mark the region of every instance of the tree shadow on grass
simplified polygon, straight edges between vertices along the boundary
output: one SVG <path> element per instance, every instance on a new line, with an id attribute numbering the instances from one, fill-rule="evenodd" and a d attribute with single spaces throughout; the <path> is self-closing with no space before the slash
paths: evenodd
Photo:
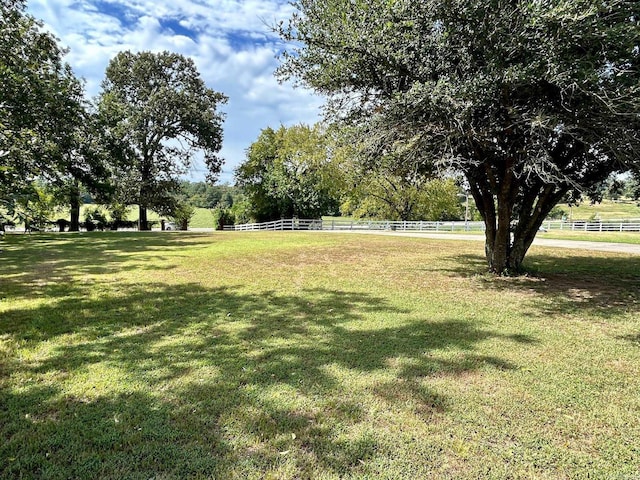
<path id="1" fill-rule="evenodd" d="M 620 336 L 617 338 L 624 340 L 625 340 L 633 344 L 638 347 L 640 347 L 640 333 L 636 333 L 638 334 L 632 334 Z"/>
<path id="2" fill-rule="evenodd" d="M 217 428 L 203 428 L 201 419 L 196 415 L 175 410 L 170 404 L 159 401 L 152 395 L 140 392 L 129 392 L 88 400 L 62 395 L 53 389 L 31 389 L 27 393 L 1 393 L 4 443 L 0 448 L 0 456 L 3 460 L 0 473 L 3 478 L 133 478 L 192 478 L 197 477 L 224 478 L 228 470 L 220 459 L 229 454 L 229 448 Z"/>
<path id="3" fill-rule="evenodd" d="M 1 360 L 0 429 L 5 440 L 0 457 L 13 459 L 0 469 L 0 475 L 19 476 L 130 478 L 209 476 L 221 478 L 292 469 L 297 477 L 310 477 L 316 472 L 339 476 L 361 472 L 367 459 L 384 452 L 379 438 L 371 433 L 369 413 L 358 396 L 365 394 L 349 385 L 352 379 L 382 375 L 367 391 L 390 407 L 411 403 L 416 416 L 427 417 L 447 411 L 449 397 L 426 386 L 423 380 L 435 375 L 458 375 L 483 369 L 509 370 L 517 367 L 502 359 L 476 353 L 477 343 L 497 336 L 516 343 L 531 343 L 533 339 L 520 335 L 503 335 L 480 328 L 458 317 L 436 322 L 392 306 L 383 298 L 357 292 L 312 289 L 296 295 L 240 293 L 241 288 L 206 289 L 197 284 L 178 285 L 148 284 L 130 287 L 124 296 L 108 295 L 99 299 L 73 297 L 33 310 L 10 309 L 0 320 L 0 335 L 9 349 Z M 18 360 L 17 348 L 46 347 L 48 352 Z M 386 318 L 377 328 L 360 326 L 363 319 L 378 316 Z M 23 384 L 15 383 L 19 378 L 31 380 Z"/>
<path id="4" fill-rule="evenodd" d="M 451 270 L 453 274 L 476 279 L 482 288 L 531 294 L 532 314 L 542 316 L 569 314 L 583 314 L 604 318 L 627 313 L 640 313 L 640 256 L 589 256 L 581 252 L 567 251 L 564 256 L 531 254 L 525 259 L 523 275 L 513 277 L 498 277 L 488 274 L 484 257 L 473 255 L 456 256 L 458 268 Z"/>
<path id="5" fill-rule="evenodd" d="M 79 276 L 131 271 L 172 269 L 171 265 L 160 266 L 159 262 L 167 260 L 166 252 L 177 251 L 187 246 L 191 248 L 200 245 L 211 245 L 211 239 L 197 233 L 167 234 L 143 232 L 92 232 L 76 234 L 40 234 L 31 236 L 11 235 L 0 258 L 2 273 L 0 280 L 0 298 L 9 294 L 29 298 L 38 295 L 58 296 L 65 295 L 69 284 Z M 140 253 L 155 251 L 152 262 L 147 261 Z"/>

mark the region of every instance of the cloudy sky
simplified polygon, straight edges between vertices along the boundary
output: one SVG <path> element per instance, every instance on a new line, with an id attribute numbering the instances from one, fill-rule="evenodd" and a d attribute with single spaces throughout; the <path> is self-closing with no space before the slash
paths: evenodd
<path id="1" fill-rule="evenodd" d="M 223 109 L 227 116 L 224 127 L 224 142 L 221 154 L 226 160 L 219 181 L 232 183 L 234 169 L 244 158 L 245 150 L 265 127 L 317 122 L 323 101 L 306 90 L 278 84 L 273 73 L 278 64 L 276 54 L 284 48 L 280 40 L 269 31 L 269 25 L 290 17 L 292 9 L 287 0 L 181 0 L 165 1 L 143 0 L 28 0 L 28 11 L 35 17 L 43 21 L 48 29 L 70 50 L 66 58 L 78 77 L 85 78 L 87 96 L 97 96 L 108 61 L 120 51 L 173 51 L 192 58 L 208 86 L 227 95 L 230 101 Z M 187 178 L 196 181 L 204 178 L 203 166 L 196 164 Z"/>

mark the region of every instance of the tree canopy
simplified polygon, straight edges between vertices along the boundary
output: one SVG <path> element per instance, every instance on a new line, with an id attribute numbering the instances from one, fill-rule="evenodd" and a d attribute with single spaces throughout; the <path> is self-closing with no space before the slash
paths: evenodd
<path id="1" fill-rule="evenodd" d="M 282 126 L 276 131 L 269 127 L 261 131 L 259 137 L 247 150 L 246 160 L 236 169 L 235 176 L 237 185 L 241 187 L 248 199 L 250 209 L 249 216 L 257 221 L 268 221 L 284 217 L 317 218 L 323 215 L 334 214 L 339 210 L 338 194 L 339 186 L 335 183 L 336 176 L 331 174 L 331 164 L 326 136 L 321 126 L 296 125 L 289 128 Z"/>
<path id="2" fill-rule="evenodd" d="M 148 230 L 147 207 L 164 214 L 171 214 L 179 187 L 179 175 L 187 170 L 196 154 L 201 153 L 208 168 L 209 178 L 214 179 L 220 171 L 222 159 L 217 155 L 222 145 L 222 124 L 224 116 L 217 108 L 227 100 L 224 95 L 207 87 L 192 60 L 178 54 L 167 52 L 158 53 L 144 52 L 138 53 L 120 52 L 108 65 L 99 100 L 99 112 L 114 149 L 119 152 L 120 161 L 117 168 L 118 188 L 121 199 L 126 203 L 137 203 L 140 209 L 140 229 Z"/>
<path id="3" fill-rule="evenodd" d="M 486 252 L 489 269 L 498 273 L 519 270 L 526 253 L 545 217 L 562 197 L 576 198 L 603 183 L 611 173 L 625 170 L 638 161 L 640 150 L 640 17 L 637 1 L 611 0 L 519 0 L 511 3 L 498 0 L 422 0 L 299 0 L 293 3 L 298 12 L 279 28 L 281 35 L 295 46 L 285 53 L 279 74 L 282 79 L 294 78 L 330 97 L 329 112 L 362 130 L 360 150 L 372 157 L 383 155 L 401 145 L 410 161 L 461 172 L 467 180 L 473 197 L 486 226 Z"/>
<path id="4" fill-rule="evenodd" d="M 43 181 L 57 181 L 70 175 L 80 176 L 91 169 L 83 155 L 78 155 L 78 130 L 83 124 L 85 113 L 82 85 L 62 59 L 65 52 L 59 47 L 55 38 L 42 30 L 39 22 L 25 13 L 25 2 L 18 0 L 0 0 L 0 109 L 0 198 L 10 211 L 17 196 L 30 189 L 35 179 Z"/>

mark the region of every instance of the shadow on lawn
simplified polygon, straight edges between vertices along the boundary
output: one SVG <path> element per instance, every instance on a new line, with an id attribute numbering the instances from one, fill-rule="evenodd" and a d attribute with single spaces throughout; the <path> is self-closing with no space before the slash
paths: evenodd
<path id="1" fill-rule="evenodd" d="M 170 269 L 171 266 L 160 267 L 156 262 L 168 259 L 161 253 L 153 253 L 153 262 L 148 262 L 139 254 L 147 252 L 164 252 L 178 250 L 186 246 L 211 245 L 211 239 L 197 233 L 119 232 L 92 232 L 84 233 L 18 235 L 9 235 L 0 258 L 2 277 L 0 281 L 0 294 L 17 294 L 27 298 L 37 295 L 64 295 L 68 285 L 79 275 L 96 275 L 118 271 L 129 271 L 149 269 Z"/>
<path id="2" fill-rule="evenodd" d="M 35 311 L 10 310 L 0 321 L 0 334 L 13 344 L 56 345 L 47 355 L 28 361 L 18 361 L 16 352 L 7 355 L 0 371 L 6 386 L 12 377 L 40 380 L 1 389 L 0 430 L 6 442 L 0 447 L 0 457 L 12 459 L 0 471 L 1 476 L 107 477 L 210 476 L 221 478 L 293 468 L 297 477 L 308 477 L 319 470 L 337 476 L 360 471 L 367 459 L 385 450 L 373 434 L 367 409 L 348 385 L 356 378 L 383 371 L 388 375 L 367 393 L 388 406 L 411 404 L 416 415 L 427 420 L 447 409 L 449 398 L 425 386 L 421 380 L 434 375 L 457 375 L 485 368 L 511 369 L 516 367 L 502 359 L 474 353 L 477 342 L 500 336 L 511 342 L 528 343 L 533 340 L 523 335 L 503 336 L 477 327 L 461 319 L 433 322 L 394 308 L 383 299 L 362 293 L 317 289 L 304 291 L 298 296 L 277 295 L 273 291 L 251 296 L 229 288 L 205 289 L 196 284 L 173 286 L 151 284 L 130 287 L 125 297 L 69 298 Z M 357 321 L 375 314 L 398 315 L 398 326 L 356 329 Z M 93 394 L 106 381 L 94 369 L 116 370 L 131 385 L 123 390 L 119 379 L 103 394 Z M 86 375 L 83 393 L 68 393 L 63 386 L 69 377 Z M 55 387 L 41 388 L 46 379 L 59 379 Z M 64 334 L 74 334 L 73 340 L 59 341 Z M 454 349 L 458 355 L 441 354 Z"/>
<path id="3" fill-rule="evenodd" d="M 531 304 L 533 315 L 544 316 L 564 314 L 585 314 L 605 318 L 626 313 L 640 313 L 640 256 L 590 256 L 580 251 L 567 250 L 565 256 L 531 254 L 526 257 L 524 265 L 524 274 L 516 277 L 497 277 L 487 274 L 485 257 L 474 255 L 456 256 L 457 264 L 461 266 L 451 272 L 455 274 L 470 277 L 476 277 L 482 288 L 511 292 L 532 294 Z"/>

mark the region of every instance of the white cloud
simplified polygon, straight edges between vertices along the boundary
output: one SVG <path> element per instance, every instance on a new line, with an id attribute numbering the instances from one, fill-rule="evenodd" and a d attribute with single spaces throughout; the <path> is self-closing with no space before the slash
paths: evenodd
<path id="1" fill-rule="evenodd" d="M 29 10 L 35 17 L 43 20 L 47 26 L 70 50 L 66 58 L 79 76 L 85 78 L 87 92 L 90 97 L 97 95 L 108 62 L 120 51 L 155 51 L 170 50 L 190 57 L 194 60 L 206 83 L 229 97 L 229 102 L 223 109 L 227 115 L 224 144 L 221 154 L 227 161 L 220 181 L 230 181 L 232 171 L 244 158 L 244 151 L 257 137 L 261 129 L 282 124 L 313 123 L 319 119 L 321 100 L 309 91 L 279 84 L 272 74 L 277 66 L 276 54 L 283 46 L 270 30 L 269 26 L 290 16 L 294 9 L 286 1 L 266 0 L 195 0 L 168 2 L 159 2 L 148 0 L 103 0 L 97 4 L 88 0 L 31 0 L 28 4 Z M 203 179 L 202 166 L 196 166 L 192 179 Z"/>

